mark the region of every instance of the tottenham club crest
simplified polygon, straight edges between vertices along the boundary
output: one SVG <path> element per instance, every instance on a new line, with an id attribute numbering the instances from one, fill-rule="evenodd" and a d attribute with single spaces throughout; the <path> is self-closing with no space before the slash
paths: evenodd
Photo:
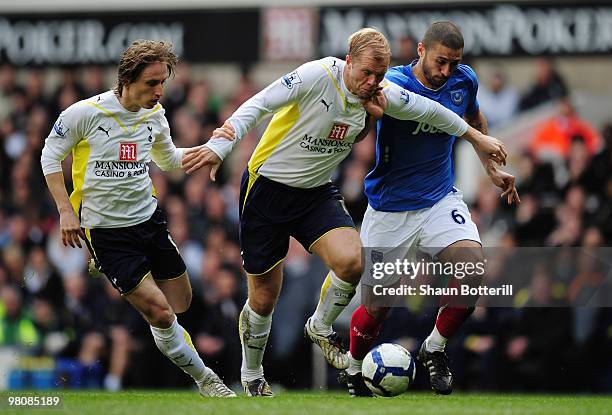
<path id="1" fill-rule="evenodd" d="M 464 98 L 464 94 L 462 90 L 458 90 L 450 91 L 451 100 L 454 104 L 458 106 L 462 103 Z"/>

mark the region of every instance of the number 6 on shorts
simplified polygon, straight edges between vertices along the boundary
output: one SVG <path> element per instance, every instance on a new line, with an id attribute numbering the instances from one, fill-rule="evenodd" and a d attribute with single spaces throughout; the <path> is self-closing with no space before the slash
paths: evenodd
<path id="1" fill-rule="evenodd" d="M 453 209 L 455 210 L 452 210 L 451 215 L 454 221 L 459 224 L 465 224 L 465 218 L 459 213 L 457 209 Z"/>

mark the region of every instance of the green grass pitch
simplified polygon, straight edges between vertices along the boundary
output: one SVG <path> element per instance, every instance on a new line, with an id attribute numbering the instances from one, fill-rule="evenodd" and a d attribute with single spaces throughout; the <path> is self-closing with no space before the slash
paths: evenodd
<path id="1" fill-rule="evenodd" d="M 293 414 L 314 415 L 324 414 L 335 415 L 388 415 L 395 414 L 422 415 L 484 414 L 488 415 L 503 414 L 549 414 L 554 415 L 573 414 L 612 414 L 612 396 L 568 395 L 475 394 L 457 392 L 450 396 L 441 397 L 422 392 L 405 394 L 397 398 L 353 399 L 341 393 L 286 392 L 277 394 L 274 398 L 247 398 L 243 396 L 233 399 L 202 398 L 194 391 L 129 391 L 113 393 L 86 391 L 78 392 L 51 391 L 44 393 L 40 391 L 32 392 L 0 392 L 0 411 L 4 414 L 68 414 L 81 415 L 92 414 L 111 415 L 115 414 L 144 415 L 201 415 L 205 414 L 242 415 L 260 414 L 264 415 Z M 51 396 L 61 396 L 61 406 L 57 408 L 10 408 L 7 402 L 9 396 Z"/>

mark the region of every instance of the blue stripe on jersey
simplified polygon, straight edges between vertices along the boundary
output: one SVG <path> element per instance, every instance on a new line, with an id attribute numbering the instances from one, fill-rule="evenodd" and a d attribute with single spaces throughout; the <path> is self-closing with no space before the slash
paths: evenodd
<path id="1" fill-rule="evenodd" d="M 452 190 L 454 181 L 454 167 L 452 149 L 456 138 L 425 124 L 413 121 L 401 121 L 385 115 L 377 124 L 376 163 L 374 168 L 365 178 L 365 193 L 371 206 L 378 211 L 409 211 L 432 206 Z M 478 81 L 473 70 L 468 65 L 459 65 L 445 85 L 436 91 L 426 88 L 417 80 L 412 72 L 412 65 L 392 67 L 386 74 L 387 79 L 406 89 L 436 101 L 448 108 L 460 116 L 477 113 L 479 107 L 476 97 Z"/>

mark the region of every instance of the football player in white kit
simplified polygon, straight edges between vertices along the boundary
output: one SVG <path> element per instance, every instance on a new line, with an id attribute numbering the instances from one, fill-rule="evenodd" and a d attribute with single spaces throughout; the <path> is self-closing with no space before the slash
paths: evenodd
<path id="1" fill-rule="evenodd" d="M 331 270 L 324 283 L 316 311 L 306 324 L 305 333 L 312 341 L 320 346 L 327 361 L 336 368 L 345 369 L 348 365 L 348 358 L 339 338 L 332 328 L 332 323 L 353 297 L 363 269 L 360 237 L 344 206 L 342 197 L 331 181 L 331 173 L 349 153 L 354 143 L 361 137 L 370 115 L 381 117 L 383 112 L 399 119 L 423 121 L 448 133 L 467 139 L 485 156 L 502 164 L 506 156 L 505 146 L 498 140 L 480 133 L 451 111 L 436 103 L 383 80 L 392 55 L 386 38 L 377 30 L 369 28 L 354 33 L 349 40 L 349 52 L 345 60 L 329 57 L 307 63 L 277 80 L 243 104 L 217 132 L 217 137 L 236 137 L 233 141 L 215 137 L 199 149 L 187 152 L 183 166 L 189 172 L 210 164 L 212 178 L 224 158 L 265 115 L 275 114 L 249 161 L 243 177 L 240 198 L 240 236 L 244 268 L 248 276 L 248 299 L 240 315 L 239 332 L 242 346 L 241 380 L 248 396 L 273 396 L 261 365 L 270 329 L 273 310 L 281 288 L 283 261 L 287 253 L 290 235 L 299 241 L 309 252 L 317 254 Z"/>
<path id="2" fill-rule="evenodd" d="M 165 215 L 158 207 L 148 168 L 151 159 L 163 170 L 181 168 L 184 150 L 174 147 L 163 108 L 158 102 L 163 94 L 163 86 L 175 67 L 177 59 L 168 43 L 156 41 L 136 41 L 124 51 L 118 69 L 117 88 L 71 105 L 58 118 L 45 142 L 40 161 L 47 184 L 60 214 L 60 226 L 64 245 L 81 247 L 80 237 L 85 241 L 96 263 L 112 284 L 142 315 L 149 324 L 156 345 L 172 362 L 193 378 L 202 396 L 231 397 L 235 395 L 210 368 L 206 367 L 196 351 L 186 330 L 178 323 L 176 313 L 187 311 L 191 300 L 191 288 L 184 263 L 168 232 Z M 65 187 L 61 161 L 72 151 L 72 173 L 74 189 L 69 198 Z"/>

